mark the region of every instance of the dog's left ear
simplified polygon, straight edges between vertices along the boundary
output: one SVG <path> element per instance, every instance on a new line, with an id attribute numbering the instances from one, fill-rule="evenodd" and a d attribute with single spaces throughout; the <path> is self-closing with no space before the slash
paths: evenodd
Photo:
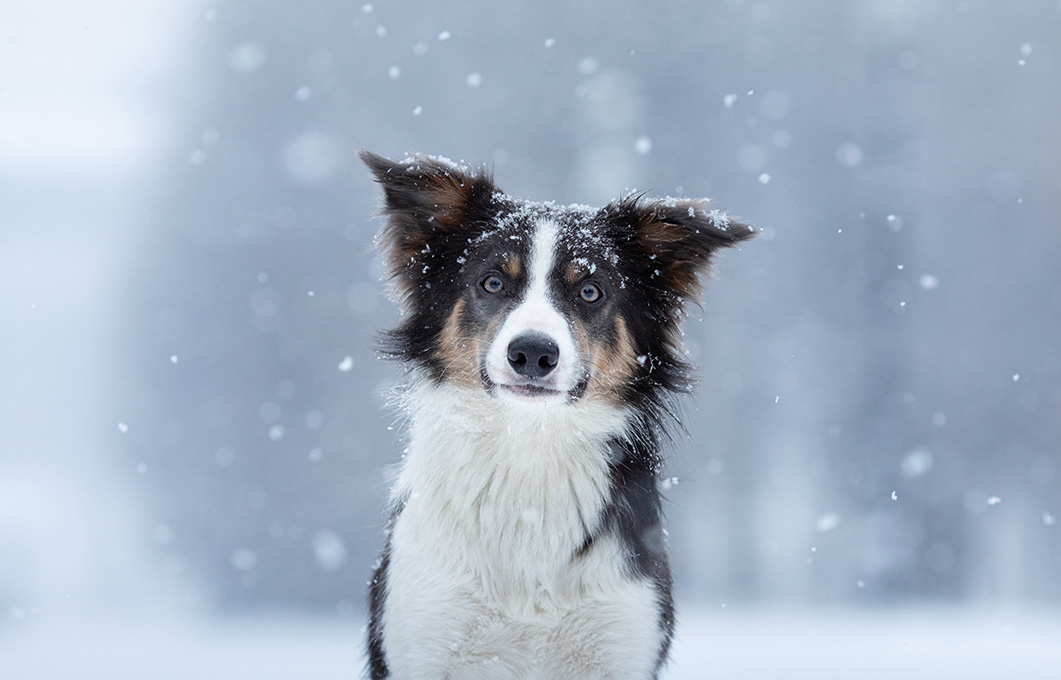
<path id="1" fill-rule="evenodd" d="M 431 252 L 431 245 L 468 227 L 471 220 L 470 209 L 489 201 L 496 189 L 488 174 L 484 172 L 473 172 L 444 160 L 422 155 L 413 156 L 397 162 L 361 149 L 358 154 L 383 190 L 384 198 L 383 212 L 388 222 L 379 233 L 378 242 L 391 275 L 401 289 L 408 290 L 414 282 L 409 279 L 424 255 Z"/>
<path id="2" fill-rule="evenodd" d="M 699 301 L 702 291 L 700 276 L 708 273 L 712 257 L 719 249 L 734 246 L 758 234 L 754 228 L 710 207 L 708 199 L 653 199 L 631 198 L 623 201 L 618 206 L 632 225 L 637 246 L 654 264 L 653 275 L 662 278 L 662 283 L 686 299 Z"/>

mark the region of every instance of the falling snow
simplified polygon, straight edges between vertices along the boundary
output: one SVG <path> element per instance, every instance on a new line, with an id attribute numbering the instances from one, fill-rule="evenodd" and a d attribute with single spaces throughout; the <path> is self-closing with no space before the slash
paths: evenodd
<path id="1" fill-rule="evenodd" d="M 383 298 L 388 274 L 370 252 L 379 197 L 352 150 L 443 152 L 485 167 L 518 195 L 604 204 L 628 191 L 715 196 L 711 205 L 674 200 L 674 219 L 703 217 L 722 231 L 736 225 L 716 204 L 765 229 L 747 245 L 712 256 L 708 290 L 682 338 L 697 369 L 696 400 L 675 399 L 664 472 L 681 626 L 670 678 L 773 677 L 875 677 L 1052 678 L 1057 674 L 1054 553 L 1061 460 L 1056 449 L 1061 287 L 1057 266 L 1055 162 L 1049 152 L 1061 103 L 1061 73 L 1048 29 L 1061 7 L 1022 13 L 1003 3 L 873 1 L 829 8 L 736 1 L 675 13 L 609 5 L 605 32 L 583 31 L 544 7 L 474 9 L 361 1 L 313 6 L 224 3 L 183 14 L 177 3 L 13 3 L 0 80 L 6 83 L 0 149 L 0 203 L 13 218 L 0 229 L 5 410 L 0 468 L 0 677 L 158 677 L 218 677 L 234 667 L 250 677 L 354 677 L 362 602 L 357 592 L 381 535 L 379 509 L 409 432 L 385 405 L 398 370 L 371 357 L 378 331 L 405 319 Z M 571 250 L 588 272 L 608 271 L 631 251 L 614 244 L 605 257 L 591 235 L 572 235 Z M 758 614 L 732 596 L 740 588 L 750 601 L 830 601 L 837 611 Z M 520 219 L 595 214 L 595 208 L 529 202 Z M 642 345 L 628 355 L 639 380 L 658 378 L 660 362 Z M 1023 620 L 1007 593 L 1018 592 L 1046 612 Z M 285 619 L 289 602 L 305 602 L 317 618 Z M 511 223 L 495 225 L 506 245 L 526 246 Z M 481 264 L 457 247 L 447 252 L 471 273 Z M 148 614 L 141 619 L 113 607 L 138 601 Z M 123 658 L 121 669 L 85 666 L 101 658 Z M 613 299 L 642 289 L 623 277 Z M 939 608 L 905 614 L 902 607 L 929 601 Z M 990 601 L 999 609 L 971 613 L 967 606 Z M 245 607 L 268 617 L 229 617 Z M 826 40 L 809 28 L 832 25 Z"/>
<path id="2" fill-rule="evenodd" d="M 833 513 L 827 513 L 818 517 L 816 524 L 817 531 L 823 533 L 831 531 L 838 527 L 842 521 L 840 515 Z"/>
<path id="3" fill-rule="evenodd" d="M 230 564 L 236 569 L 242 571 L 250 570 L 256 567 L 258 563 L 258 555 L 253 551 L 246 548 L 240 548 L 233 551 L 230 557 Z"/>

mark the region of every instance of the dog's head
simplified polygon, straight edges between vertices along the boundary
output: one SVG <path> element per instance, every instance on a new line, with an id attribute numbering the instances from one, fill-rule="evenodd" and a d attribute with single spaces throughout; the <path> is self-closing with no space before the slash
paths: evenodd
<path id="1" fill-rule="evenodd" d="M 599 209 L 528 202 L 500 193 L 487 172 L 469 170 L 443 159 L 416 156 L 397 162 L 363 151 L 361 156 L 383 189 L 386 223 L 377 238 L 405 318 L 386 338 L 386 351 L 423 371 L 431 379 L 486 391 L 496 398 L 531 404 L 572 404 L 588 398 L 619 404 L 659 404 L 663 392 L 687 388 L 680 325 L 688 301 L 698 301 L 712 254 L 755 235 L 753 229 L 709 208 L 707 200 L 625 198 Z"/>

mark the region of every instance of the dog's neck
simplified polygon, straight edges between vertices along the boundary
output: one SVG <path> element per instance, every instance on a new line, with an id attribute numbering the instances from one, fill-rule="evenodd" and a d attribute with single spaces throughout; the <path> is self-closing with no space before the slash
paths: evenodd
<path id="1" fill-rule="evenodd" d="M 486 391 L 424 381 L 410 387 L 404 399 L 410 422 L 410 443 L 393 495 L 412 521 L 405 523 L 422 545 L 436 545 L 438 554 L 456 555 L 474 568 L 491 594 L 501 601 L 543 590 L 561 591 L 573 585 L 565 582 L 564 571 L 590 533 L 597 529 L 609 492 L 611 442 L 626 435 L 628 415 L 614 406 L 581 402 L 573 404 L 524 404 L 491 397 Z"/>

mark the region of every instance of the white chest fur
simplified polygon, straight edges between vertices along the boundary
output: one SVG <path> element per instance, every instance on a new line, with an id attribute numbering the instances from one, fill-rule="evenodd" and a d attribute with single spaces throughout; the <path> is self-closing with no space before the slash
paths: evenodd
<path id="1" fill-rule="evenodd" d="M 411 441 L 394 493 L 406 503 L 393 528 L 387 596 L 383 616 L 384 645 L 394 679 L 541 678 L 649 678 L 659 644 L 655 591 L 648 582 L 629 574 L 617 539 L 598 540 L 586 555 L 574 557 L 588 533 L 596 529 L 609 494 L 608 440 L 623 436 L 626 419 L 618 408 L 590 404 L 529 406 L 496 400 L 479 391 L 446 386 L 420 386 L 410 393 Z"/>

